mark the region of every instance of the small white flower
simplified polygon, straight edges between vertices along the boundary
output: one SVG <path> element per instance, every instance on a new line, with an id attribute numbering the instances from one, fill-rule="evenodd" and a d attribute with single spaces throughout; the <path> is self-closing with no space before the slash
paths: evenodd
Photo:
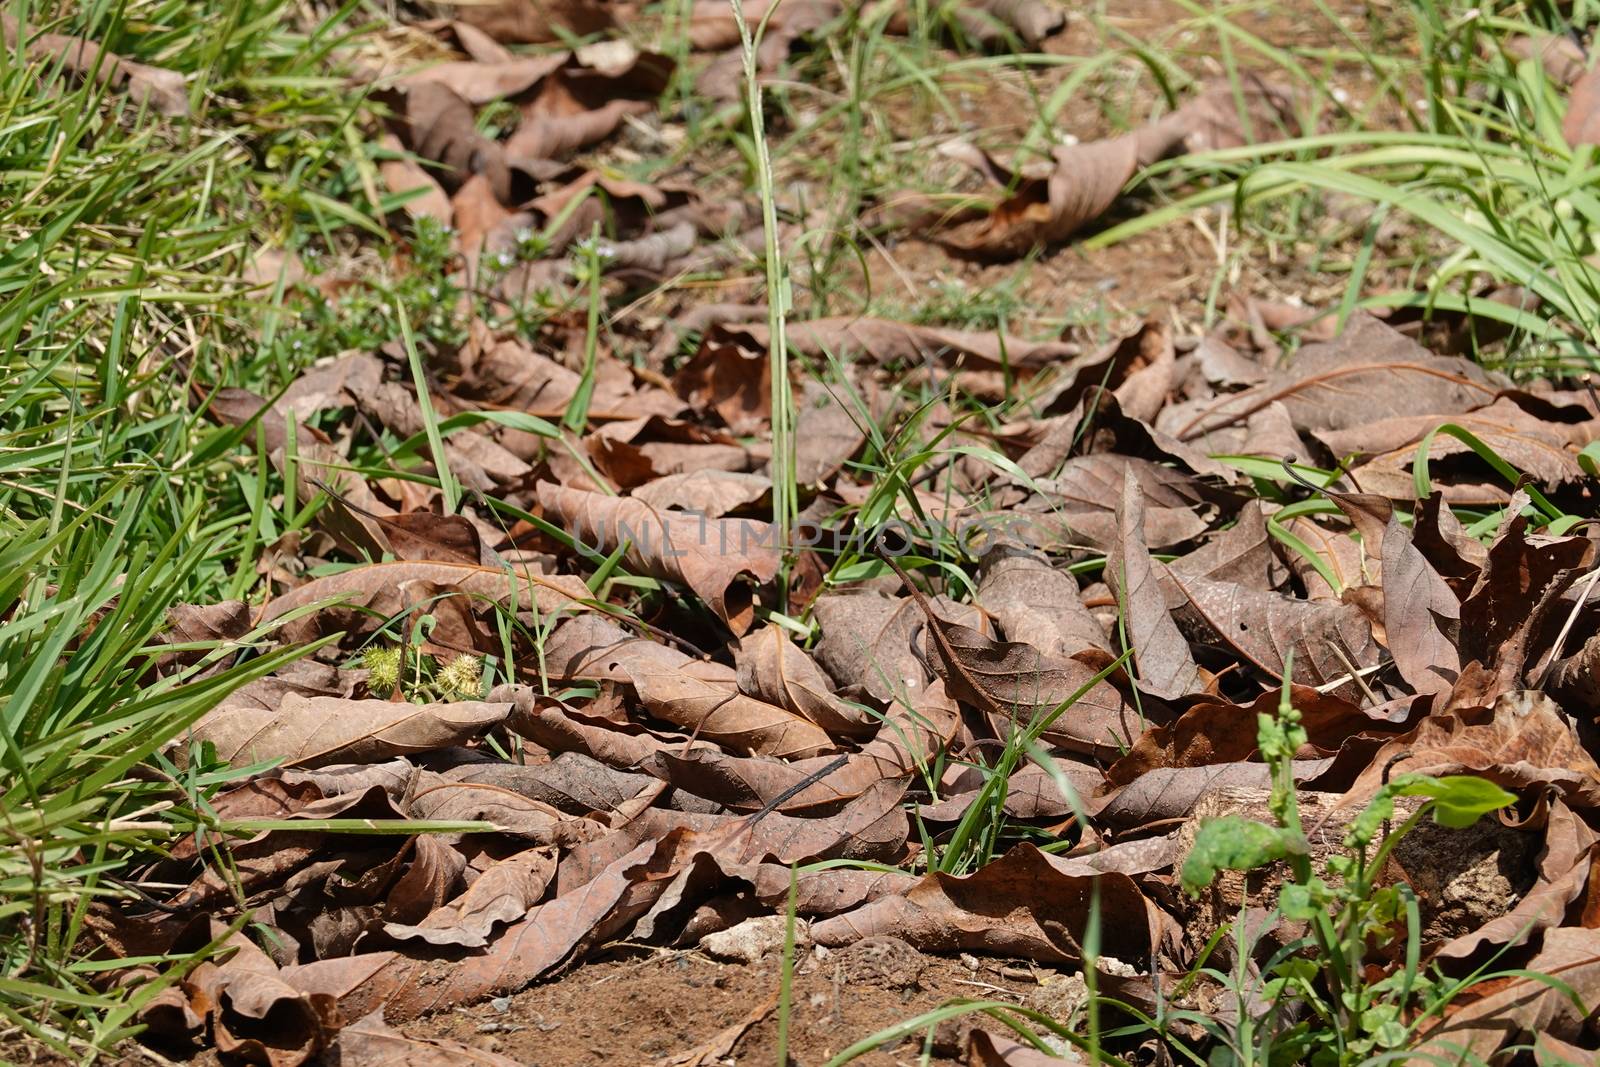
<path id="1" fill-rule="evenodd" d="M 509 267 L 514 261 L 514 257 L 509 253 L 503 251 L 497 254 L 497 261 L 501 267 Z"/>

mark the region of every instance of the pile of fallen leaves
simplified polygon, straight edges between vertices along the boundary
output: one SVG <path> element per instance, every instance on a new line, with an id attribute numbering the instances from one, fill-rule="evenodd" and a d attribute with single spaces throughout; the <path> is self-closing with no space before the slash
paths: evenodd
<path id="1" fill-rule="evenodd" d="M 786 908 L 794 864 L 866 861 L 796 874 L 795 908 L 818 946 L 889 934 L 928 952 L 976 951 L 1064 966 L 1081 964 L 1092 901 L 1098 910 L 1100 991 L 1152 1011 L 1248 898 L 1183 899 L 1174 874 L 1198 810 L 1252 810 L 1269 786 L 1256 746 L 1257 714 L 1275 708 L 1286 669 L 1310 739 L 1293 766 L 1308 803 L 1346 810 L 1396 773 L 1480 774 L 1519 795 L 1515 816 L 1396 854 L 1389 877 L 1410 882 L 1421 900 L 1423 961 L 1462 975 L 1488 960 L 1556 975 L 1589 1006 L 1600 996 L 1600 871 L 1595 833 L 1600 773 L 1589 748 L 1600 666 L 1596 539 L 1573 516 L 1594 503 L 1578 451 L 1600 435 L 1592 393 L 1508 380 L 1366 316 L 1285 356 L 1272 333 L 1310 320 L 1294 308 L 1240 301 L 1221 330 L 1181 340 L 1155 320 L 1102 347 L 853 318 L 794 323 L 790 350 L 838 357 L 839 380 L 798 384 L 797 470 L 806 535 L 771 528 L 769 338 L 762 306 L 706 306 L 677 324 L 703 337 L 694 356 L 673 369 L 674 327 L 585 367 L 584 324 L 553 318 L 536 337 L 475 326 L 460 348 L 426 350 L 427 408 L 400 345 L 321 364 L 272 401 L 237 389 L 201 390 L 195 403 L 263 448 L 302 502 L 325 501 L 311 530 L 286 536 L 260 561 L 261 596 L 175 612 L 173 645 L 239 640 L 270 623 L 270 642 L 315 651 L 232 694 L 172 747 L 172 756 L 274 766 L 210 798 L 217 821 L 271 825 L 252 837 L 194 836 L 127 877 L 137 896 L 95 909 L 88 922 L 107 956 L 142 957 L 228 944 L 142 1010 L 151 1038 L 284 1066 L 338 1047 L 344 1063 L 397 1062 L 407 1044 L 389 1025 L 525 988 L 610 944 L 681 946 Z M 610 43 L 532 58 L 505 44 L 551 37 L 535 5 L 500 5 L 414 29 L 457 55 L 394 86 L 390 189 L 424 191 L 406 207 L 452 225 L 467 281 L 523 229 L 555 226 L 548 256 L 494 285 L 560 282 L 571 245 L 606 220 L 608 269 L 662 275 L 745 225 L 742 207 L 681 186 L 635 184 L 564 160 L 649 109 L 672 75 L 668 59 Z M 1166 120 L 1122 139 L 1059 149 L 1057 174 L 1017 180 L 978 158 L 1013 194 L 973 215 L 943 219 L 952 246 L 998 256 L 1066 235 L 1102 210 L 1138 165 L 1195 144 L 1239 143 L 1238 125 L 1204 92 Z M 1024 842 L 969 874 L 922 873 L 978 793 L 993 754 L 1018 728 L 1082 691 L 1039 740 L 1053 766 L 1017 770 L 1004 799 L 1009 826 L 1072 845 L 1050 853 Z M 1594 1044 L 1581 1012 L 1551 984 L 1515 976 L 1472 989 L 1423 1040 L 1457 1042 L 1482 1055 L 1538 1031 L 1551 1046 Z M 458 426 L 426 460 L 461 483 L 459 514 L 426 481 L 355 473 L 353 448 L 423 434 L 432 412 Z M 884 492 L 879 441 L 939 438 L 942 456 Z M 766 70 L 837 5 L 789 3 L 769 37 Z M 999 397 L 1015 387 L 1033 414 L 987 425 L 942 396 Z M 695 46 L 725 50 L 736 40 L 720 2 L 694 6 Z M 472 832 L 351 834 L 364 820 L 488 824 Z M 520 123 L 501 141 L 477 132 L 476 108 L 505 98 Z M 839 554 L 901 553 L 849 584 L 830 576 Z M 587 432 L 563 433 L 505 413 L 559 420 L 586 391 Z M 1496 527 L 1467 530 L 1452 509 L 1505 510 Z M 555 5 L 600 21 L 614 18 L 610 4 Z M 1286 118 L 1288 103 L 1264 85 L 1253 99 Z M 174 650 L 159 669 L 184 670 L 196 654 Z M 1325 488 L 1301 484 L 1316 469 L 1341 471 Z M 486 659 L 515 681 L 483 686 Z M 1529 479 L 1510 483 L 1487 453 Z M 1089 192 L 1066 176 L 1105 175 Z M 1009 18 L 1029 5 L 985 5 Z"/>

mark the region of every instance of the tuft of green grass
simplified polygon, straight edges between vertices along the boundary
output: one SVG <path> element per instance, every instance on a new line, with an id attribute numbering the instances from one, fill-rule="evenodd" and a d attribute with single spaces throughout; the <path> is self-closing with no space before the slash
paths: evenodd
<path id="1" fill-rule="evenodd" d="M 129 895 L 122 878 L 130 862 L 182 833 L 213 824 L 205 799 L 239 773 L 198 754 L 181 773 L 162 750 L 233 689 L 309 649 L 257 654 L 255 634 L 223 647 L 184 647 L 187 668 L 156 674 L 169 607 L 181 600 L 214 602 L 242 592 L 233 565 L 282 532 L 268 502 L 282 482 L 244 455 L 246 431 L 212 426 L 196 409 L 197 385 L 225 382 L 270 390 L 310 362 L 285 331 L 270 330 L 283 314 L 241 280 L 261 237 L 289 250 L 338 247 L 350 232 L 379 233 L 383 207 L 369 198 L 371 161 L 351 134 L 363 101 L 339 77 L 333 53 L 353 42 L 352 3 L 311 24 L 288 0 L 232 0 L 205 20 L 180 0 L 27 11 L 29 25 L 84 36 L 138 61 L 177 70 L 186 77 L 191 115 L 171 120 L 141 110 L 114 89 L 70 77 L 50 62 L 0 64 L 0 579 L 0 1018 L 62 1054 L 90 1059 L 128 1034 L 137 1007 L 161 987 L 107 992 L 87 958 L 86 920 L 96 900 Z M 197 958 L 173 961 L 170 981 Z"/>

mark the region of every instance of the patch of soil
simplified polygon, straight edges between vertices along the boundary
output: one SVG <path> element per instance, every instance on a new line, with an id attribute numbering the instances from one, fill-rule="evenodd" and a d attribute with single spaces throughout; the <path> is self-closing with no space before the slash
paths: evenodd
<path id="1" fill-rule="evenodd" d="M 691 1050 L 751 1016 L 766 1002 L 776 1002 L 782 959 L 775 951 L 754 965 L 722 963 L 695 952 L 669 951 L 643 958 L 591 963 L 513 997 L 426 1018 L 404 1028 L 412 1036 L 446 1037 L 543 1067 L 595 1067 L 612 1064 L 647 1064 Z M 1066 982 L 1067 977 L 1030 965 L 924 955 L 893 939 L 871 939 L 891 944 L 802 953 L 794 980 L 788 1044 L 793 1063 L 814 1067 L 862 1038 L 959 997 L 1004 1000 L 1020 1004 L 1040 988 Z M 775 1007 L 750 1027 L 729 1053 L 706 1062 L 776 1063 L 778 1014 Z M 893 1067 L 918 1063 L 924 1039 L 920 1036 L 894 1047 L 875 1051 L 852 1061 L 865 1067 Z M 930 1063 L 955 1064 L 963 1061 L 935 1056 Z"/>

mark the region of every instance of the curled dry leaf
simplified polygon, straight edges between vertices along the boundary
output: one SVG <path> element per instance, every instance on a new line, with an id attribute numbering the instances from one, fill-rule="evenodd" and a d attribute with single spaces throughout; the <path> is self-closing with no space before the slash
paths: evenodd
<path id="1" fill-rule="evenodd" d="M 1562 1042 L 1575 1042 L 1584 1039 L 1585 1021 L 1600 1005 L 1600 930 L 1564 927 L 1545 931 L 1539 951 L 1518 973 L 1468 989 L 1446 1012 L 1445 1017 L 1422 1033 L 1423 1041 L 1412 1048 L 1411 1055 L 1425 1062 L 1488 1062 L 1500 1048 L 1538 1034 L 1547 1034 Z"/>
<path id="2" fill-rule="evenodd" d="M 1018 190 L 980 219 L 959 225 L 936 238 L 954 251 L 992 258 L 1017 258 L 1035 246 L 1061 241 L 1106 212 L 1139 170 L 1172 154 L 1223 148 L 1295 134 L 1301 128 L 1291 93 L 1248 74 L 1242 84 L 1247 113 L 1236 112 L 1234 87 L 1226 84 L 1209 87 L 1168 115 L 1130 133 L 1108 139 L 1055 147 L 1047 175 L 1013 174 L 971 146 L 957 146 L 949 151 L 991 177 L 999 186 Z"/>
<path id="3" fill-rule="evenodd" d="M 752 753 L 796 759 L 832 749 L 835 743 L 821 727 L 796 713 L 739 692 L 734 671 L 720 664 L 699 662 L 668 646 L 629 637 L 615 626 L 598 619 L 572 620 L 563 625 L 546 648 L 547 670 L 557 677 L 620 680 L 632 684 L 642 705 L 655 716 L 692 732 L 694 736 Z"/>
<path id="4" fill-rule="evenodd" d="M 834 696 L 826 677 L 805 652 L 793 644 L 782 627 L 770 622 L 766 627 L 744 638 L 737 652 L 738 684 L 742 692 L 806 718 L 831 734 L 846 736 L 859 736 L 875 732 L 880 721 L 859 707 L 846 704 Z"/>
<path id="5" fill-rule="evenodd" d="M 1415 730 L 1394 739 L 1378 750 L 1351 790 L 1353 799 L 1370 795 L 1387 779 L 1406 772 L 1435 775 L 1476 774 L 1512 790 L 1551 788 L 1559 792 L 1567 805 L 1585 810 L 1600 806 L 1600 767 L 1584 748 L 1571 725 L 1550 697 L 1533 690 L 1508 692 L 1495 701 L 1492 710 L 1474 709 L 1427 717 Z"/>
<path id="6" fill-rule="evenodd" d="M 1160 938 L 1156 912 L 1128 876 L 1118 873 L 1064 873 L 1072 865 L 1024 843 L 971 875 L 962 877 L 932 873 L 901 894 L 880 898 L 857 910 L 812 924 L 814 942 L 830 947 L 850 944 L 869 936 L 894 935 L 925 951 L 975 951 L 1048 963 L 1076 962 L 1082 958 L 1082 946 L 1091 916 L 1091 900 L 1097 900 L 1101 952 L 1125 961 L 1146 961 Z"/>
<path id="7" fill-rule="evenodd" d="M 709 520 L 687 513 L 653 509 L 641 501 L 614 498 L 540 482 L 536 491 L 541 508 L 578 540 L 604 554 L 626 542 L 625 565 L 639 572 L 687 586 L 738 634 L 748 629 L 753 617 L 750 594 L 735 584 L 743 577 L 752 577 L 760 584 L 774 579 L 780 564 L 776 530 L 767 522 L 727 519 Z"/>
<path id="8" fill-rule="evenodd" d="M 462 895 L 430 913 L 417 924 L 384 923 L 384 933 L 396 940 L 416 939 L 433 945 L 452 945 L 470 948 L 484 948 L 496 926 L 520 921 L 541 898 L 554 877 L 557 858 L 551 849 L 529 849 L 495 862 L 478 876 Z"/>
<path id="9" fill-rule="evenodd" d="M 837 761 L 826 757 L 786 762 L 733 757 L 709 748 L 680 753 L 663 750 L 651 756 L 646 768 L 682 789 L 735 809 L 750 810 L 766 806 L 796 787 L 805 786 L 782 802 L 779 810 L 799 814 L 832 811 L 853 800 L 881 781 L 901 781 L 923 768 L 950 744 L 960 720 L 955 708 L 936 683 L 923 692 L 915 709 L 899 707 L 884 723 L 876 737 L 858 752 L 846 756 L 842 765 L 812 782 L 808 780 Z"/>

